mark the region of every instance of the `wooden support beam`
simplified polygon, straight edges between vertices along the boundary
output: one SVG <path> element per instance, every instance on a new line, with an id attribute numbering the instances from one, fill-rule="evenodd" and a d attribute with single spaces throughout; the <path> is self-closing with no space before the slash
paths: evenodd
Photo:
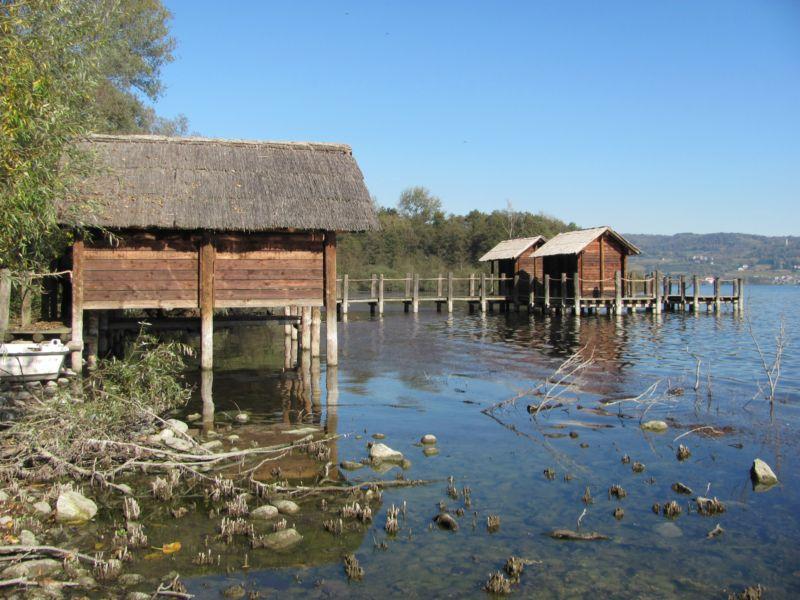
<path id="1" fill-rule="evenodd" d="M 311 358 L 318 358 L 320 355 L 321 322 L 321 308 L 316 306 L 311 308 Z"/>
<path id="2" fill-rule="evenodd" d="M 654 278 L 654 294 L 655 296 L 654 301 L 653 310 L 655 314 L 661 314 L 662 310 L 662 292 L 663 290 L 661 280 L 661 276 L 659 271 L 655 271 Z"/>
<path id="3" fill-rule="evenodd" d="M 419 310 L 419 294 L 420 290 L 419 288 L 420 284 L 419 279 L 419 274 L 416 272 L 413 276 L 412 301 L 412 312 L 416 314 Z"/>
<path id="4" fill-rule="evenodd" d="M 622 283 L 622 275 L 620 271 L 615 271 L 614 286 L 615 284 L 615 303 L 614 310 L 616 315 L 621 315 L 623 311 L 622 302 L 623 288 Z"/>
<path id="5" fill-rule="evenodd" d="M 485 313 L 487 309 L 487 280 L 486 273 L 482 271 L 481 275 L 480 286 L 480 309 L 482 313 Z"/>
<path id="6" fill-rule="evenodd" d="M 692 311 L 696 313 L 699 312 L 699 279 L 697 275 L 693 275 L 692 282 L 693 289 L 692 300 L 693 304 L 692 307 Z"/>
<path id="7" fill-rule="evenodd" d="M 581 305 L 581 289 L 579 277 L 579 273 L 577 271 L 573 275 L 573 301 L 574 305 L 573 307 L 575 316 L 579 316 L 581 311 L 580 307 Z"/>
<path id="8" fill-rule="evenodd" d="M 454 284 L 452 272 L 448 272 L 447 281 L 447 309 L 448 313 L 452 313 L 453 311 Z"/>
<path id="9" fill-rule="evenodd" d="M 199 258 L 199 301 L 201 317 L 201 352 L 200 361 L 202 370 L 211 370 L 213 366 L 213 324 L 214 302 L 214 273 L 215 251 L 212 238 L 207 236 L 200 247 Z"/>
<path id="10" fill-rule="evenodd" d="M 344 274 L 342 278 L 342 295 L 341 310 L 341 314 L 344 315 L 348 314 L 349 306 L 349 274 Z"/>
<path id="11" fill-rule="evenodd" d="M 83 336 L 83 263 L 84 243 L 82 239 L 76 239 L 73 244 L 72 253 L 71 317 L 71 326 L 72 344 L 74 349 L 71 353 L 71 364 L 72 370 L 79 374 L 82 370 Z"/>
<path id="12" fill-rule="evenodd" d="M 736 306 L 737 310 L 743 310 L 745 301 L 744 288 L 744 278 L 737 278 L 738 287 L 737 300 Z"/>
<path id="13" fill-rule="evenodd" d="M 373 299 L 377 297 L 377 275 L 372 273 L 371 277 L 370 290 L 370 298 Z"/>
<path id="14" fill-rule="evenodd" d="M 475 279 L 475 275 L 474 273 L 470 273 L 469 282 L 469 292 L 467 296 L 472 297 L 476 296 L 475 286 L 476 282 Z"/>
<path id="15" fill-rule="evenodd" d="M 29 326 L 32 322 L 31 313 L 31 304 L 33 292 L 32 280 L 30 278 L 26 278 L 21 285 L 20 294 L 21 294 L 20 315 L 20 325 L 23 327 Z"/>
<path id="16" fill-rule="evenodd" d="M 301 348 L 303 352 L 309 352 L 311 349 L 311 306 L 303 306 L 301 309 Z"/>
<path id="17" fill-rule="evenodd" d="M 326 232 L 323 251 L 324 259 L 324 296 L 326 312 L 327 358 L 327 364 L 331 366 L 338 364 L 338 340 L 336 310 L 336 232 Z"/>
<path id="18" fill-rule="evenodd" d="M 378 312 L 379 316 L 382 316 L 384 312 L 384 300 L 385 282 L 385 278 L 384 274 L 380 274 L 378 284 Z"/>
<path id="19" fill-rule="evenodd" d="M 681 310 L 685 312 L 686 306 L 686 282 L 685 275 L 681 275 L 679 280 L 679 284 L 680 292 L 679 290 Z"/>
<path id="20" fill-rule="evenodd" d="M 437 279 L 437 298 L 439 298 L 443 297 L 444 293 L 444 289 L 443 285 L 444 285 L 443 277 L 441 273 L 439 273 Z"/>
<path id="21" fill-rule="evenodd" d="M 543 293 L 544 291 L 543 310 L 548 312 L 550 308 L 550 275 L 545 273 L 544 278 L 544 288 Z"/>
<path id="22" fill-rule="evenodd" d="M 9 327 L 10 311 L 11 287 L 11 280 L 10 269 L 0 269 L 0 342 L 2 342 Z"/>

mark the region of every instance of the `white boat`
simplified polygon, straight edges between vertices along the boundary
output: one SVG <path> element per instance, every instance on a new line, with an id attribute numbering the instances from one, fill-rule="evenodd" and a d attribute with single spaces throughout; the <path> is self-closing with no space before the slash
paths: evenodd
<path id="1" fill-rule="evenodd" d="M 47 342 L 38 343 L 21 341 L 0 344 L 0 380 L 16 381 L 52 380 L 58 377 L 65 357 L 70 351 L 60 340 L 55 339 Z"/>

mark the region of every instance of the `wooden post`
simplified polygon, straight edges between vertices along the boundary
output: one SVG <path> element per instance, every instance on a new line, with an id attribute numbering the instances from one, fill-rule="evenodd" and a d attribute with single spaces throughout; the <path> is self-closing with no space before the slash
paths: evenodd
<path id="1" fill-rule="evenodd" d="M 349 306 L 349 275 L 344 273 L 342 280 L 342 292 L 341 311 L 342 315 L 347 315 Z"/>
<path id="2" fill-rule="evenodd" d="M 620 271 L 615 271 L 615 314 L 620 315 L 622 314 L 623 307 L 622 306 L 622 275 Z"/>
<path id="3" fill-rule="evenodd" d="M 8 329 L 10 316 L 11 279 L 10 273 L 10 269 L 0 269 L 0 342 L 4 341 L 5 335 Z"/>
<path id="4" fill-rule="evenodd" d="M 443 281 L 443 277 L 441 273 L 438 274 L 437 283 L 437 298 L 442 298 L 444 294 Z"/>
<path id="5" fill-rule="evenodd" d="M 324 244 L 325 300 L 326 314 L 327 354 L 327 364 L 332 366 L 338 364 L 338 343 L 336 309 L 336 232 L 326 232 Z"/>
<path id="6" fill-rule="evenodd" d="M 693 287 L 693 306 L 692 311 L 696 313 L 699 312 L 699 280 L 697 275 L 693 275 L 692 283 Z"/>
<path id="7" fill-rule="evenodd" d="M 311 345 L 311 358 L 317 358 L 320 356 L 320 345 L 321 323 L 321 310 L 319 306 L 315 306 L 311 308 L 311 337 L 310 341 Z"/>
<path id="8" fill-rule="evenodd" d="M 453 273 L 448 271 L 447 284 L 447 307 L 448 313 L 453 313 L 453 304 L 454 288 Z"/>
<path id="9" fill-rule="evenodd" d="M 311 351 L 311 306 L 303 306 L 301 309 L 301 348 L 303 352 Z"/>
<path id="10" fill-rule="evenodd" d="M 213 369 L 213 322 L 214 300 L 214 273 L 215 251 L 213 240 L 209 237 L 205 238 L 200 248 L 200 302 L 201 324 L 201 370 L 209 370 Z"/>
<path id="11" fill-rule="evenodd" d="M 476 295 L 475 290 L 475 277 L 474 273 L 471 273 L 469 279 L 469 297 L 473 297 Z"/>
<path id="12" fill-rule="evenodd" d="M 544 296 L 543 311 L 549 311 L 550 307 L 550 275 L 545 273 L 544 278 Z"/>
<path id="13" fill-rule="evenodd" d="M 681 310 L 685 311 L 686 305 L 686 282 L 685 275 L 681 275 L 679 279 L 679 290 L 680 302 Z"/>
<path id="14" fill-rule="evenodd" d="M 97 367 L 99 347 L 99 313 L 95 310 L 88 311 L 86 344 L 87 354 L 87 370 L 95 370 Z"/>
<path id="15" fill-rule="evenodd" d="M 654 275 L 654 297 L 655 295 L 653 310 L 655 314 L 661 314 L 662 310 L 662 299 L 661 295 L 662 293 L 661 276 L 659 271 L 656 271 Z"/>
<path id="16" fill-rule="evenodd" d="M 405 280 L 405 288 L 404 297 L 408 300 L 411 296 L 412 274 L 407 272 Z"/>
<path id="17" fill-rule="evenodd" d="M 519 312 L 520 302 L 519 303 L 520 281 L 520 277 L 518 273 L 514 275 L 512 286 L 512 298 L 516 311 Z"/>
<path id="18" fill-rule="evenodd" d="M 378 314 L 383 316 L 384 310 L 384 302 L 385 278 L 384 274 L 380 274 L 379 278 L 378 287 Z"/>
<path id="19" fill-rule="evenodd" d="M 419 278 L 419 274 L 415 273 L 413 276 L 412 302 L 412 312 L 416 314 L 419 309 L 419 284 L 420 286 Z"/>
<path id="20" fill-rule="evenodd" d="M 573 285 L 574 307 L 574 312 L 576 316 L 579 316 L 581 311 L 580 307 L 581 305 L 581 289 L 579 278 L 579 273 L 577 271 L 573 275 Z"/>
<path id="21" fill-rule="evenodd" d="M 370 290 L 370 298 L 374 300 L 377 296 L 377 277 L 376 273 L 371 275 Z"/>
<path id="22" fill-rule="evenodd" d="M 71 364 L 72 370 L 79 374 L 82 370 L 83 336 L 83 260 L 84 244 L 83 240 L 76 239 L 73 245 L 72 267 L 71 306 L 72 317 L 71 332 L 73 348 L 71 352 Z"/>
<path id="23" fill-rule="evenodd" d="M 20 324 L 23 327 L 31 325 L 31 304 L 33 288 L 31 279 L 27 277 L 21 287 Z"/>
<path id="24" fill-rule="evenodd" d="M 567 274 L 562 272 L 560 282 L 561 298 L 562 312 L 565 312 L 567 293 Z"/>
<path id="25" fill-rule="evenodd" d="M 738 278 L 737 281 L 738 285 L 737 302 L 737 310 L 743 310 L 744 306 L 745 297 L 744 296 L 744 278 Z"/>
<path id="26" fill-rule="evenodd" d="M 480 288 L 480 309 L 482 313 L 485 313 L 487 309 L 487 296 L 486 273 L 482 271 L 481 275 Z"/>
<path id="27" fill-rule="evenodd" d="M 714 308 L 716 312 L 719 312 L 721 307 L 720 294 L 720 276 L 715 276 L 713 285 L 714 295 Z"/>
<path id="28" fill-rule="evenodd" d="M 291 321 L 292 327 L 291 325 L 290 333 L 292 341 L 298 341 L 298 326 L 297 319 L 292 319 Z M 298 307 L 292 306 L 290 309 L 290 313 L 292 317 L 296 317 L 300 315 L 299 314 Z"/>

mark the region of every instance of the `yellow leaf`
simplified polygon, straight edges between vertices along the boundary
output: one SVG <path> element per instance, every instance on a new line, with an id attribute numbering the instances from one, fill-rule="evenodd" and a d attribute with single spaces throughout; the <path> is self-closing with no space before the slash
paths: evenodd
<path id="1" fill-rule="evenodd" d="M 96 542 L 94 546 L 95 551 L 96 550 L 100 550 L 103 548 L 104 544 L 101 542 Z"/>
<path id="2" fill-rule="evenodd" d="M 177 552 L 181 549 L 181 542 L 172 542 L 174 543 L 164 544 L 161 551 L 165 554 L 171 554 Z"/>
<path id="3" fill-rule="evenodd" d="M 19 542 L 19 538 L 11 534 L 6 534 L 3 539 L 6 544 L 18 544 Z"/>

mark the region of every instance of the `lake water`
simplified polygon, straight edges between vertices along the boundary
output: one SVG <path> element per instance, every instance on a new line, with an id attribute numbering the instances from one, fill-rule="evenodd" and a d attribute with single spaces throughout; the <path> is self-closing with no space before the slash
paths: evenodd
<path id="1" fill-rule="evenodd" d="M 312 425 L 343 436 L 334 445 L 331 462 L 366 458 L 372 434 L 384 433 L 384 443 L 403 453 L 413 464 L 381 473 L 370 468 L 334 474 L 352 483 L 398 477 L 432 481 L 427 485 L 385 490 L 371 525 L 348 523 L 342 536 L 323 531 L 322 520 L 333 518 L 339 503 L 333 498 L 323 513 L 318 496 L 300 500 L 301 514 L 288 518 L 305 538 L 289 551 L 249 550 L 245 544 L 224 549 L 219 566 L 197 567 L 188 562 L 218 526 L 202 510 L 149 531 L 154 544 L 181 539 L 186 549 L 152 569 L 181 571 L 190 592 L 212 598 L 233 584 L 285 597 L 484 597 L 483 584 L 512 554 L 531 561 L 513 590 L 524 597 L 720 597 L 758 582 L 772 599 L 800 595 L 800 486 L 798 482 L 800 359 L 794 345 L 800 337 L 800 288 L 748 287 L 747 318 L 726 308 L 720 313 L 568 317 L 516 314 L 437 313 L 425 304 L 418 315 L 389 312 L 380 319 L 355 311 L 339 326 L 340 366 L 330 369 L 314 363 L 296 373 L 281 373 L 283 334 L 277 325 L 229 330 L 217 339 L 217 370 L 185 412 L 205 412 L 206 421 L 240 436 L 237 446 L 270 442 L 288 428 Z M 544 398 L 530 393 L 569 356 L 580 350 L 592 363 L 560 389 L 559 407 L 530 415 L 526 407 Z M 771 357 L 782 317 L 789 342 L 784 354 L 773 419 L 763 392 L 766 376 L 749 330 Z M 760 456 L 776 471 L 781 483 L 762 493 L 753 490 L 748 468 Z M 311 481 L 322 465 L 304 456 L 286 462 L 279 477 Z M 607 534 L 608 541 L 558 541 L 546 535 L 555 528 L 575 529 L 581 517 L 580 531 Z M 464 507 L 458 532 L 431 526 L 442 500 L 451 512 Z M 728 510 L 717 516 L 702 516 L 692 509 L 696 495 L 717 496 Z M 363 581 L 348 582 L 341 556 L 354 552 L 365 572 Z M 406 505 L 397 535 L 383 532 L 388 507 Z M 673 520 L 652 512 L 652 504 L 676 500 L 684 510 Z M 427 457 L 418 441 L 426 432 L 437 435 L 439 455 Z M 247 426 L 226 425 L 225 416 L 236 410 L 248 410 L 253 418 Z M 671 426 L 664 434 L 641 431 L 640 420 L 663 419 Z M 457 490 L 471 489 L 471 506 L 446 494 L 450 475 Z M 519 399 L 489 416 L 483 410 L 518 395 Z M 609 498 L 608 489 L 618 483 L 628 492 L 624 499 Z M 681 442 L 691 450 L 691 458 L 678 462 L 675 451 Z M 646 466 L 639 474 L 621 460 L 625 454 Z M 689 497 L 670 488 L 678 480 L 695 492 Z M 500 516 L 499 530 L 489 532 L 487 515 Z M 626 401 L 653 386 L 654 391 L 638 402 Z M 710 540 L 707 535 L 718 523 L 725 533 Z M 620 521 L 612 513 L 618 505 L 625 510 Z M 594 501 L 582 501 L 587 487 Z"/>

